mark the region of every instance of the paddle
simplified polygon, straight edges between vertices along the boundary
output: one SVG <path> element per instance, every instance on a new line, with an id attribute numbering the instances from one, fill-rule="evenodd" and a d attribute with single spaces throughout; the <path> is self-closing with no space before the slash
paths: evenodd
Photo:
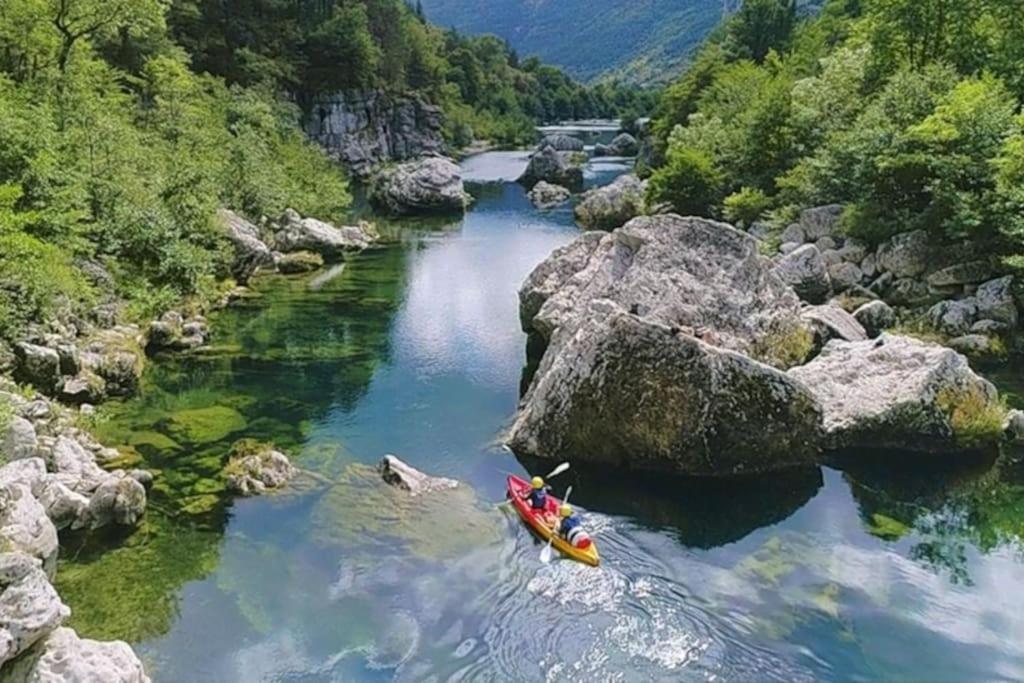
<path id="1" fill-rule="evenodd" d="M 540 555 L 540 561 L 546 565 L 550 563 L 552 559 L 553 550 L 552 549 L 553 541 L 558 532 L 557 527 L 556 527 Z M 564 498 L 562 502 L 563 504 L 567 504 L 572 491 L 571 485 L 567 490 Z"/>

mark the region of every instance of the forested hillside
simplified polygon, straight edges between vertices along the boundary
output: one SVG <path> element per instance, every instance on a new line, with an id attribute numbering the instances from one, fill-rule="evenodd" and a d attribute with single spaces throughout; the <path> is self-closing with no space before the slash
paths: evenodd
<path id="1" fill-rule="evenodd" d="M 226 274 L 225 246 L 213 218 L 218 207 L 229 206 L 252 217 L 279 215 L 287 207 L 327 219 L 339 217 L 349 202 L 344 175 L 301 134 L 302 104 L 317 93 L 342 89 L 414 90 L 445 109 L 449 137 L 463 143 L 472 135 L 509 142 L 531 136 L 534 123 L 551 119 L 612 114 L 631 103 L 632 94 L 608 88 L 585 89 L 558 70 L 533 61 L 522 64 L 495 38 L 468 39 L 430 26 L 401 0 L 330 1 L 104 0 L 4 0 L 0 5 L 0 338 L 12 336 L 31 321 L 45 320 L 58 309 L 78 310 L 111 286 L 141 314 L 158 311 L 181 296 L 211 297 Z"/>
<path id="2" fill-rule="evenodd" d="M 657 81 L 671 73 L 722 19 L 724 9 L 735 8 L 739 3 L 729 0 L 639 0 L 632 2 L 612 0 L 421 0 L 425 13 L 435 23 L 470 33 L 494 33 L 507 40 L 523 55 L 536 55 L 547 62 L 563 67 L 582 80 L 606 75 L 639 82 Z"/>
<path id="3" fill-rule="evenodd" d="M 896 233 L 923 227 L 938 240 L 967 241 L 1018 264 L 1024 249 L 1024 120 L 1020 113 L 1024 87 L 1024 29 L 1016 0 L 831 0 L 816 19 L 800 20 L 787 0 L 750 0 L 701 50 L 691 68 L 666 92 L 654 125 L 655 146 L 651 198 L 670 203 L 681 212 L 714 215 L 745 223 L 764 218 L 779 226 L 787 224 L 797 208 L 836 202 L 846 206 L 843 222 L 847 233 L 873 243 Z"/>

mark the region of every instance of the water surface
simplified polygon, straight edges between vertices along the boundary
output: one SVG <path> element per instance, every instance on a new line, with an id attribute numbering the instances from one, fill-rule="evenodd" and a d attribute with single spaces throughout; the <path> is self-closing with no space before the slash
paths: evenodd
<path id="1" fill-rule="evenodd" d="M 953 465 L 852 453 L 826 467 L 750 479 L 714 482 L 632 477 L 577 466 L 566 478 L 605 559 L 597 570 L 562 560 L 542 567 L 537 542 L 500 507 L 505 473 L 527 469 L 496 442 L 516 407 L 525 360 L 525 338 L 519 328 L 516 290 L 534 265 L 577 234 L 569 206 L 545 214 L 534 209 L 519 186 L 507 183 L 526 162 L 522 153 L 493 153 L 465 161 L 477 200 L 463 221 L 391 224 L 394 244 L 358 255 L 326 276 L 257 280 L 253 298 L 215 315 L 213 348 L 194 356 L 167 356 L 150 363 L 142 397 L 103 409 L 100 435 L 158 473 L 144 527 L 128 536 L 66 537 L 57 584 L 84 636 L 127 639 L 138 649 L 155 681 L 750 680 L 1008 680 L 1024 678 L 1024 581 L 1020 539 L 1024 529 L 1024 472 L 1010 453 L 997 461 Z M 216 475 L 231 444 L 243 437 L 273 441 L 307 472 L 283 495 L 231 501 Z M 380 486 L 369 466 L 390 452 L 431 473 L 466 480 L 476 492 L 416 507 Z M 588 167 L 588 184 L 606 183 L 627 167 L 620 159 Z M 1020 373 L 1011 367 L 993 373 L 1011 393 L 1024 388 Z"/>

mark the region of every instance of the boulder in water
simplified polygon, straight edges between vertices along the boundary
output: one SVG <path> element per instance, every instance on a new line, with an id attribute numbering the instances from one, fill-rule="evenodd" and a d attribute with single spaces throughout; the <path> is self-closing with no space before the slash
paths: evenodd
<path id="1" fill-rule="evenodd" d="M 544 137 L 538 145 L 536 149 L 540 150 L 547 146 L 553 147 L 556 151 L 565 152 L 583 152 L 585 146 L 583 141 L 575 137 L 565 134 L 552 134 Z"/>
<path id="2" fill-rule="evenodd" d="M 339 258 L 346 252 L 362 250 L 370 246 L 377 239 L 368 226 L 346 226 L 338 227 L 313 218 L 301 218 L 296 211 L 288 209 L 280 221 L 280 228 L 275 236 L 275 246 L 279 251 L 288 253 L 302 251 L 315 252 L 328 259 Z"/>
<path id="3" fill-rule="evenodd" d="M 639 144 L 635 137 L 628 133 L 624 132 L 618 135 L 607 145 L 600 144 L 595 147 L 595 156 L 632 157 L 638 155 L 640 148 Z"/>
<path id="4" fill-rule="evenodd" d="M 241 285 L 247 284 L 252 275 L 261 267 L 272 265 L 272 261 L 270 249 L 264 242 L 257 227 L 234 212 L 223 208 L 218 214 L 224 233 L 234 250 L 234 256 L 231 267 L 232 277 Z"/>
<path id="5" fill-rule="evenodd" d="M 573 153 L 560 153 L 550 146 L 546 146 L 532 155 L 525 171 L 517 181 L 531 190 L 538 183 L 542 181 L 565 187 L 573 191 L 580 191 L 583 186 L 583 174 L 582 167 L 572 157 Z"/>
<path id="6" fill-rule="evenodd" d="M 959 452 L 990 444 L 999 439 L 1005 412 L 998 402 L 995 388 L 972 371 L 963 356 L 948 348 L 906 337 L 884 334 L 877 339 L 859 342 L 831 341 L 811 363 L 790 370 L 789 375 L 808 386 L 823 406 L 827 445 L 833 448 L 897 449 L 905 451 L 930 453 Z"/>
<path id="7" fill-rule="evenodd" d="M 571 193 L 567 188 L 552 184 L 545 181 L 540 181 L 529 191 L 528 195 L 532 203 L 539 209 L 545 210 L 554 208 L 567 202 L 571 198 Z"/>
<path id="8" fill-rule="evenodd" d="M 145 487 L 135 479 L 120 471 L 107 475 L 91 495 L 87 507 L 72 526 L 76 528 L 84 528 L 96 529 L 112 524 L 124 526 L 134 526 L 138 524 L 145 510 L 147 502 Z"/>
<path id="9" fill-rule="evenodd" d="M 370 196 L 375 205 L 395 215 L 432 213 L 462 213 L 471 201 L 470 195 L 464 190 L 460 166 L 450 159 L 442 157 L 429 157 L 422 159 L 403 163 L 384 169 L 372 181 Z"/>
<path id="10" fill-rule="evenodd" d="M 403 489 L 415 496 L 453 489 L 458 486 L 458 482 L 451 479 L 430 476 L 412 467 L 393 455 L 386 455 L 378 466 L 379 471 L 384 481 L 393 486 Z"/>
<path id="11" fill-rule="evenodd" d="M 282 255 L 277 262 L 277 267 L 280 273 L 285 274 L 299 274 L 311 272 L 323 267 L 324 263 L 323 257 L 316 253 L 305 251 L 298 251 L 291 253 Z"/>
<path id="12" fill-rule="evenodd" d="M 280 488 L 295 476 L 297 470 L 290 462 L 286 455 L 268 445 L 249 440 L 243 440 L 236 444 L 224 470 L 228 489 L 236 493 L 246 496 L 261 494 L 269 490 Z"/>
<path id="13" fill-rule="evenodd" d="M 629 174 L 621 176 L 608 185 L 588 191 L 576 207 L 574 212 L 577 222 L 586 229 L 612 230 L 623 225 L 630 220 L 644 213 L 647 184 L 634 175 Z"/>

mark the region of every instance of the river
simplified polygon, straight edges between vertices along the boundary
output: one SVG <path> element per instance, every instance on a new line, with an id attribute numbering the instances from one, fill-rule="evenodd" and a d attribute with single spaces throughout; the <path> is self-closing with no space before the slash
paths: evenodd
<path id="1" fill-rule="evenodd" d="M 128 639 L 156 682 L 698 680 L 702 681 L 1009 680 L 1024 676 L 1024 470 L 1010 452 L 996 462 L 955 465 L 849 453 L 827 467 L 734 481 L 654 479 L 576 468 L 556 483 L 570 485 L 605 560 L 597 570 L 566 561 L 540 565 L 538 542 L 496 502 L 503 498 L 505 472 L 526 470 L 497 440 L 517 405 L 525 364 L 525 336 L 519 329 L 516 290 L 534 265 L 577 234 L 569 208 L 539 213 L 511 180 L 526 162 L 524 153 L 493 152 L 463 162 L 477 200 L 462 221 L 404 221 L 383 226 L 393 242 L 355 257 L 328 274 L 257 280 L 252 297 L 213 316 L 214 344 L 200 355 L 160 357 L 148 365 L 141 397 L 105 406 L 94 428 L 108 444 L 122 446 L 158 475 L 144 524 L 136 532 L 64 537 L 57 587 L 74 612 L 71 622 L 86 637 Z M 311 473 L 282 495 L 230 501 L 216 476 L 228 447 L 242 436 L 274 441 Z M 391 452 L 430 473 L 471 483 L 476 494 L 417 518 L 378 485 L 369 467 Z M 609 159 L 588 167 L 587 184 L 607 183 L 627 166 Z M 1003 368 L 994 375 L 1016 404 L 1024 385 L 1016 368 Z"/>

